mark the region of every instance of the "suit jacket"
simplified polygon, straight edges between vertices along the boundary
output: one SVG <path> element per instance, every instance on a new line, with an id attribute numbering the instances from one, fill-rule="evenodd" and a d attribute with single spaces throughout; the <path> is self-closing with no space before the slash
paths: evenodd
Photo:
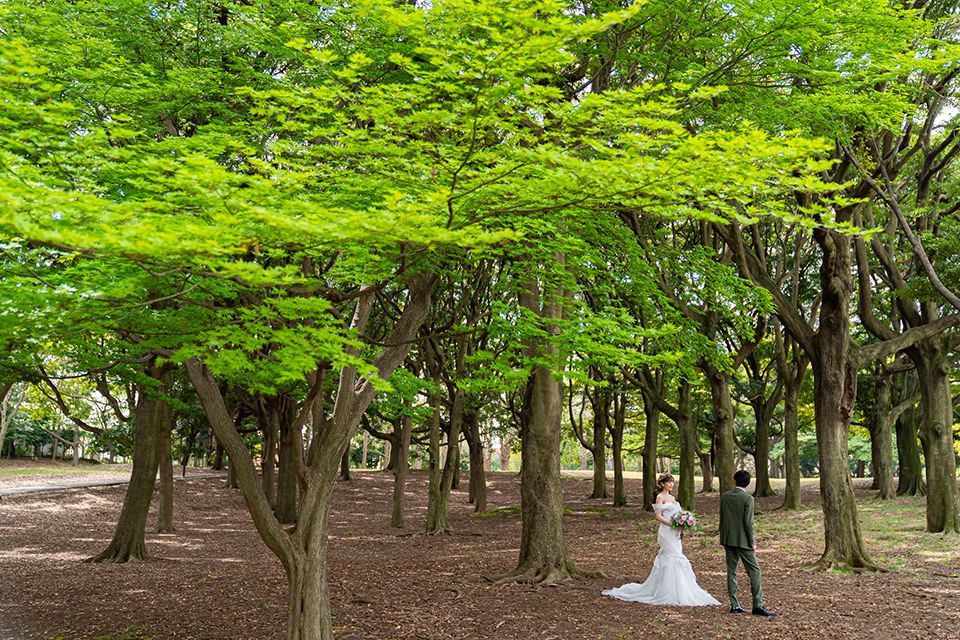
<path id="1" fill-rule="evenodd" d="M 751 549 L 755 546 L 754 527 L 754 500 L 751 495 L 738 489 L 734 489 L 723 494 L 720 503 L 720 521 L 719 532 L 721 545 L 739 548 Z"/>

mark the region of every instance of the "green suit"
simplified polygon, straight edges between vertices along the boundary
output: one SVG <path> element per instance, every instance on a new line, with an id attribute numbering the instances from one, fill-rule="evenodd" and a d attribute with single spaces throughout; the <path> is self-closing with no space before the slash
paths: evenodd
<path id="1" fill-rule="evenodd" d="M 753 549 L 755 545 L 754 526 L 754 497 L 738 488 L 722 494 L 720 505 L 720 543 L 724 546 L 726 554 L 728 590 L 731 606 L 740 606 L 736 596 L 738 587 L 736 573 L 739 562 L 743 563 L 750 581 L 753 608 L 763 607 L 761 583 L 761 572 Z"/>

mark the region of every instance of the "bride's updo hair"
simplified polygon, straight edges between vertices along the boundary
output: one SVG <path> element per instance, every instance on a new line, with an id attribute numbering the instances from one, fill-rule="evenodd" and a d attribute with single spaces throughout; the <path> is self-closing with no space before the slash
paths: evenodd
<path id="1" fill-rule="evenodd" d="M 663 473 L 658 477 L 657 482 L 657 494 L 661 493 L 664 489 L 664 485 L 668 482 L 674 482 L 674 478 L 671 474 L 667 473 Z"/>

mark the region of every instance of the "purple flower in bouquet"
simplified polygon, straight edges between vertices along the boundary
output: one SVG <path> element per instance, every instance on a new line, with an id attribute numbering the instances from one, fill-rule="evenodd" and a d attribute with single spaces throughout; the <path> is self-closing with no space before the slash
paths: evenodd
<path id="1" fill-rule="evenodd" d="M 682 531 L 695 528 L 697 524 L 695 513 L 684 510 L 680 510 L 671 517 L 672 526 L 681 530 Z"/>

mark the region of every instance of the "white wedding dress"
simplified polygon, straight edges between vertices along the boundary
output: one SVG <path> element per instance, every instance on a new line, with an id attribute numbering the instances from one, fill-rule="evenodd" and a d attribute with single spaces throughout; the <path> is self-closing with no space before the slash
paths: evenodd
<path id="1" fill-rule="evenodd" d="M 683 553 L 681 541 L 673 527 L 661 523 L 658 530 L 658 541 L 660 549 L 654 561 L 652 569 L 646 581 L 642 583 L 629 583 L 617 588 L 603 591 L 603 594 L 627 601 L 658 605 L 698 606 L 717 605 L 721 604 L 698 585 L 690 563 Z M 677 512 L 682 510 L 678 502 L 654 504 L 652 508 L 669 519 Z"/>

